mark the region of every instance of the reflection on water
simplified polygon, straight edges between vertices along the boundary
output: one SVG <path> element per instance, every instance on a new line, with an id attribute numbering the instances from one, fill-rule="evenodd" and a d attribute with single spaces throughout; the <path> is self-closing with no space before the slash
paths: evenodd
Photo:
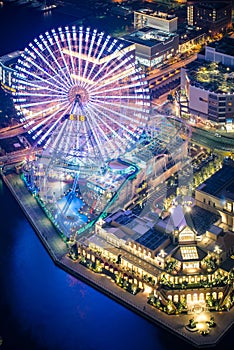
<path id="1" fill-rule="evenodd" d="M 160 328 L 150 323 L 104 295 L 55 266 L 15 201 L 0 179 L 0 220 L 1 226 L 0 239 L 0 336 L 3 340 L 0 350 L 108 350 L 130 349 L 139 350 L 163 350 L 172 349 L 172 338 L 174 348 L 190 350 L 195 348 Z M 212 349 L 219 349 L 223 346 L 227 350 L 232 349 L 234 337 L 230 331 L 221 343 Z"/>
<path id="2" fill-rule="evenodd" d="M 128 349 L 133 350 L 162 350 L 175 348 L 191 350 L 192 347 L 161 329 L 151 324 L 122 306 L 61 270 L 55 266 L 15 201 L 0 180 L 0 312 L 0 336 L 3 340 L 0 350 L 106 350 Z M 43 16 L 39 13 L 31 16 L 27 9 L 19 8 L 15 11 L 4 5 L 0 10 L 0 30 L 1 36 L 0 55 L 22 48 L 34 37 L 57 24 L 64 25 L 71 22 L 75 18 L 58 13 L 51 16 Z M 233 338 L 231 331 L 217 348 L 223 347 L 227 350 L 232 348 Z"/>
<path id="3" fill-rule="evenodd" d="M 157 328 L 112 300 L 71 276 L 55 266 L 16 203 L 9 193 L 7 188 L 0 183 L 0 204 L 1 208 L 0 217 L 1 226 L 0 243 L 0 275 L 1 287 L 0 310 L 0 334 L 3 338 L 1 349 L 23 349 L 51 349 L 88 350 L 119 349 L 120 344 L 124 344 L 123 349 L 142 349 L 143 343 L 146 349 L 155 349 L 155 343 L 158 349 L 164 348 L 160 343 L 160 337 L 166 333 Z"/>

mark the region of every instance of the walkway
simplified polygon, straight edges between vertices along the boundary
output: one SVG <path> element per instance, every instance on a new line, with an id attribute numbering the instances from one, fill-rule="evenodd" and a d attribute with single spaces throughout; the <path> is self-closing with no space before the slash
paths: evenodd
<path id="1" fill-rule="evenodd" d="M 103 274 L 96 273 L 86 268 L 77 262 L 75 262 L 67 256 L 67 249 L 66 245 L 60 237 L 49 220 L 45 215 L 43 211 L 38 205 L 36 199 L 29 193 L 19 175 L 14 174 L 10 174 L 2 177 L 4 181 L 21 207 L 39 237 L 51 256 L 55 264 L 64 270 L 78 278 L 122 304 L 149 320 L 172 332 L 181 338 L 198 347 L 207 347 L 215 345 L 232 325 L 234 318 L 234 307 L 230 312 L 207 314 L 209 320 L 210 315 L 214 316 L 217 326 L 213 329 L 211 329 L 210 334 L 205 337 L 196 332 L 190 332 L 184 327 L 189 323 L 189 319 L 194 315 L 168 315 L 156 309 L 147 303 L 147 294 L 143 292 L 133 295 L 116 285 L 113 280 L 109 279 Z"/>

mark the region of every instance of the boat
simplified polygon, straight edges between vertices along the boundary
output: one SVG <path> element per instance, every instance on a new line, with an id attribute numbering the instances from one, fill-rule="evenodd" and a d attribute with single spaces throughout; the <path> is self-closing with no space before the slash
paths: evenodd
<path id="1" fill-rule="evenodd" d="M 46 2 L 46 0 L 41 6 L 36 9 L 39 11 L 45 12 L 47 11 L 51 11 L 53 9 L 57 8 L 57 5 L 53 4 L 49 4 L 49 6 Z"/>

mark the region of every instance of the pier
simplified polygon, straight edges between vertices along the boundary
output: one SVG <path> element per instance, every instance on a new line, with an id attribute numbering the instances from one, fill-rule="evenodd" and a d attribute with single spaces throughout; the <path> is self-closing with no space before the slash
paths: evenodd
<path id="1" fill-rule="evenodd" d="M 68 249 L 66 244 L 60 236 L 35 199 L 25 186 L 19 175 L 12 173 L 6 175 L 2 174 L 2 178 L 16 200 L 52 259 L 56 265 L 68 273 L 90 285 L 94 288 L 143 317 L 186 341 L 196 347 L 202 348 L 215 346 L 232 326 L 234 318 L 234 307 L 228 312 L 217 313 L 213 314 L 215 318 L 216 327 L 210 330 L 209 336 L 203 336 L 197 332 L 192 332 L 185 328 L 192 316 L 191 314 L 168 315 L 156 309 L 147 303 L 147 293 L 142 291 L 135 295 L 130 293 L 116 285 L 113 280 L 108 279 L 106 275 L 100 273 L 96 273 L 86 268 L 77 261 L 73 261 L 68 255 Z M 208 316 L 212 314 L 208 313 Z"/>

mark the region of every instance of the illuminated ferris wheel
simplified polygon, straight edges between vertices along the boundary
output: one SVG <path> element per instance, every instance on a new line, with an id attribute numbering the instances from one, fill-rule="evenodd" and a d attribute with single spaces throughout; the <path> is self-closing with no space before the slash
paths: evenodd
<path id="1" fill-rule="evenodd" d="M 149 97 L 147 86 L 142 72 L 135 64 L 134 47 L 125 41 L 107 36 L 102 32 L 88 28 L 72 26 L 50 31 L 36 39 L 26 47 L 17 63 L 14 78 L 15 95 L 14 100 L 20 120 L 37 145 L 53 149 L 67 158 L 76 159 L 82 159 L 86 162 L 93 158 L 101 160 L 117 157 L 133 144 L 139 137 L 148 119 Z"/>

